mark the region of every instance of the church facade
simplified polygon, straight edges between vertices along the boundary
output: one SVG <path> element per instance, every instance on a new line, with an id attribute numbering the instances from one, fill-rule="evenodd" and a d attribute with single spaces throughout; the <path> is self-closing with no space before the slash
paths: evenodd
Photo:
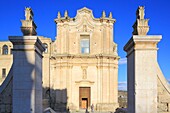
<path id="1" fill-rule="evenodd" d="M 41 36 L 37 36 L 44 45 L 46 49 L 43 54 L 43 78 L 42 82 L 43 86 L 43 102 L 44 108 L 51 106 L 55 111 L 63 111 L 66 109 L 75 110 L 79 110 L 89 108 L 93 103 L 95 110 L 101 111 L 114 111 L 118 106 L 118 63 L 119 57 L 117 53 L 117 45 L 114 41 L 114 27 L 115 19 L 112 18 L 111 12 L 107 18 L 105 12 L 103 12 L 101 18 L 94 18 L 92 11 L 85 7 L 77 11 L 77 15 L 73 18 L 69 17 L 67 10 L 62 18 L 59 11 L 58 16 L 55 21 L 57 28 L 56 40 L 53 41 L 49 38 Z M 0 64 L 0 78 L 2 83 L 9 71 L 12 64 L 12 44 L 7 41 L 5 42 L 0 42 L 0 46 L 1 50 L 0 55 L 0 62 L 4 62 Z M 27 16 L 33 18 L 33 13 L 31 9 L 26 9 L 26 20 L 31 18 L 27 18 Z M 30 27 L 25 24 L 25 27 Z M 22 27 L 24 24 L 22 21 Z M 36 24 L 34 27 L 36 28 Z"/>

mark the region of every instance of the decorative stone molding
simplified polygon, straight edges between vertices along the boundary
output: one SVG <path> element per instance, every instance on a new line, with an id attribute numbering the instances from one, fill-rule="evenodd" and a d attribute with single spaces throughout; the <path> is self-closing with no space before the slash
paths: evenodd
<path id="1" fill-rule="evenodd" d="M 87 84 L 85 85 L 92 85 L 96 82 L 88 80 L 87 80 L 82 80 L 78 81 L 76 81 L 74 82 L 80 86 L 83 85 Z"/>

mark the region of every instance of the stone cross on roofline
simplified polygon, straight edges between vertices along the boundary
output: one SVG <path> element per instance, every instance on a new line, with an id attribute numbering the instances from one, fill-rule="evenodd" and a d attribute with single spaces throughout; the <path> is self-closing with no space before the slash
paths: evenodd
<path id="1" fill-rule="evenodd" d="M 147 34 L 149 30 L 148 22 L 149 20 L 148 19 L 144 19 L 145 14 L 144 9 L 144 7 L 143 6 L 139 6 L 136 12 L 136 21 L 133 26 L 134 32 L 133 30 L 133 35 L 147 35 Z"/>

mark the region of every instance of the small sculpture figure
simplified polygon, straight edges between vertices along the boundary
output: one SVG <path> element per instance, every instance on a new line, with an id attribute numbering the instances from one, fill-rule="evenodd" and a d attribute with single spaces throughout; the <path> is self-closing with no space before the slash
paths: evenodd
<path id="1" fill-rule="evenodd" d="M 144 18 L 145 12 L 144 11 L 144 7 L 143 6 L 139 6 L 136 12 L 136 21 L 133 26 L 134 32 L 133 30 L 133 35 L 147 35 L 147 34 L 149 30 L 148 22 L 149 20 Z"/>
<path id="2" fill-rule="evenodd" d="M 37 27 L 33 20 L 33 16 L 34 16 L 32 9 L 30 7 L 26 7 L 25 10 L 25 20 L 21 20 L 22 23 L 21 30 L 24 36 L 33 36 L 37 35 L 36 29 Z"/>
<path id="3" fill-rule="evenodd" d="M 145 15 L 144 11 L 144 7 L 143 6 L 139 6 L 138 10 L 137 11 L 137 19 L 144 19 L 144 15 Z"/>
<path id="4" fill-rule="evenodd" d="M 26 7 L 25 10 L 25 20 L 33 20 L 33 17 L 32 19 L 33 15 L 32 10 L 30 7 Z"/>

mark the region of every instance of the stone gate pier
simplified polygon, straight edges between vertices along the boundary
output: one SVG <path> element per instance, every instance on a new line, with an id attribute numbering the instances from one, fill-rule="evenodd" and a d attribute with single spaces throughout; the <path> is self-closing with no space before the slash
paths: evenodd
<path id="1" fill-rule="evenodd" d="M 158 42 L 162 39 L 162 35 L 147 35 L 149 28 L 148 23 L 148 19 L 144 19 L 144 7 L 139 7 L 136 13 L 136 21 L 132 28 L 134 28 L 133 35 L 129 41 L 127 43 L 124 48 L 124 49 L 127 53 L 127 60 L 128 92 L 128 113 L 169 113 L 170 111 L 169 107 L 170 105 L 170 101 L 167 101 L 166 100 L 166 104 L 162 104 L 163 102 L 163 98 L 169 99 L 170 100 L 170 92 L 169 87 L 159 67 L 157 60 L 157 50 L 158 50 L 157 46 Z M 161 93 L 166 93 L 166 95 L 165 95 Z M 162 94 L 162 96 L 159 95 Z"/>

